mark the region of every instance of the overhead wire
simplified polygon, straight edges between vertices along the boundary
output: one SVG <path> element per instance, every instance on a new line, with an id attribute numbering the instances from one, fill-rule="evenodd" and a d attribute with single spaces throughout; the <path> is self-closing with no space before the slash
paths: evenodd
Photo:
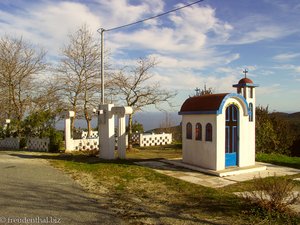
<path id="1" fill-rule="evenodd" d="M 109 29 L 105 29 L 101 28 L 97 30 L 99 31 L 101 29 L 102 31 L 106 31 L 106 32 L 115 30 L 123 28 L 130 26 L 147 21 L 153 19 L 160 17 L 173 12 L 189 7 L 196 4 L 205 1 L 203 0 L 199 0 L 194 2 L 193 2 L 189 4 L 176 8 L 162 13 L 157 15 L 134 22 L 127 24 L 115 27 Z"/>

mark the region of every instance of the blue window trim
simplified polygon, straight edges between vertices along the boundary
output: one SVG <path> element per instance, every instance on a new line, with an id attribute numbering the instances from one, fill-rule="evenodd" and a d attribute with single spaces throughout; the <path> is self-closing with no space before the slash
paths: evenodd
<path id="1" fill-rule="evenodd" d="M 253 122 L 253 103 L 249 103 L 249 122 Z"/>
<path id="2" fill-rule="evenodd" d="M 216 114 L 222 114 L 222 110 L 227 99 L 230 98 L 237 98 L 241 99 L 246 106 L 246 108 L 249 116 L 250 109 L 249 111 L 249 107 L 247 101 L 242 95 L 234 93 L 229 93 L 231 94 L 226 95 L 223 99 L 220 105 L 219 109 L 218 109 Z"/>
<path id="3" fill-rule="evenodd" d="M 229 147 L 230 143 L 229 137 L 230 129 L 229 131 L 230 127 L 228 126 L 226 126 L 226 132 L 225 136 L 226 140 L 225 145 L 226 143 L 225 149 L 225 153 L 229 153 L 230 145 Z"/>

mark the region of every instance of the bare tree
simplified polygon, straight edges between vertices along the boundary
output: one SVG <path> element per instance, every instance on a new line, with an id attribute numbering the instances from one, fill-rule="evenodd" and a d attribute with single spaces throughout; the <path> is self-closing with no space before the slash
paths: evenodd
<path id="1" fill-rule="evenodd" d="M 51 79 L 51 77 L 47 76 L 43 79 L 39 79 L 37 82 L 40 84 L 36 86 L 35 91 L 33 96 L 32 101 L 31 109 L 29 113 L 30 114 L 37 112 L 46 111 L 50 112 L 53 116 L 58 117 L 61 113 L 66 108 L 63 102 L 59 93 L 59 86 L 56 82 L 58 81 L 54 79 Z"/>
<path id="2" fill-rule="evenodd" d="M 62 51 L 62 56 L 63 56 L 57 69 L 58 73 L 58 77 L 61 87 L 61 92 L 65 100 L 75 114 L 71 125 L 73 129 L 75 120 L 77 114 L 82 114 L 86 120 L 89 136 L 91 129 L 91 109 L 95 107 L 99 104 L 100 74 L 99 76 L 101 56 L 99 43 L 95 39 L 92 33 L 85 24 L 73 34 L 69 34 L 69 43 Z"/>
<path id="3" fill-rule="evenodd" d="M 160 103 L 165 102 L 169 102 L 176 94 L 176 93 L 162 88 L 158 82 L 153 81 L 153 75 L 149 72 L 158 64 L 154 58 L 142 58 L 137 61 L 137 65 L 129 70 L 124 69 L 113 75 L 112 80 L 113 86 L 110 90 L 113 94 L 117 94 L 123 103 L 133 108 L 133 112 L 140 111 L 143 107 L 151 105 L 155 105 L 157 107 Z M 132 143 L 131 139 L 132 133 L 132 122 L 133 114 L 129 115 L 128 127 L 129 127 L 128 131 L 129 149 L 132 148 Z"/>
<path id="4" fill-rule="evenodd" d="M 16 121 L 18 134 L 20 130 L 20 123 L 23 118 L 26 111 L 30 106 L 34 89 L 34 84 L 35 76 L 38 75 L 46 69 L 46 63 L 44 62 L 45 52 L 41 50 L 38 52 L 21 38 L 17 39 L 6 36 L 0 39 L 0 85 L 3 98 L 1 99 L 2 109 L 5 113 L 6 118 L 10 118 Z"/>

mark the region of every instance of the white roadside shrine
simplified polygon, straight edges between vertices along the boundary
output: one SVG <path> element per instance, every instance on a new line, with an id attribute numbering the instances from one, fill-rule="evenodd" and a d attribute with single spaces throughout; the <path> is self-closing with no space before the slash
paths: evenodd
<path id="1" fill-rule="evenodd" d="M 237 93 L 210 94 L 199 96 L 190 97 L 184 102 L 179 113 L 182 117 L 182 129 L 183 159 L 184 163 L 196 166 L 207 170 L 216 171 L 221 171 L 230 167 L 237 167 L 242 168 L 255 166 L 255 89 L 258 85 L 254 84 L 250 79 L 245 76 L 236 84 L 232 86 L 237 88 Z"/>

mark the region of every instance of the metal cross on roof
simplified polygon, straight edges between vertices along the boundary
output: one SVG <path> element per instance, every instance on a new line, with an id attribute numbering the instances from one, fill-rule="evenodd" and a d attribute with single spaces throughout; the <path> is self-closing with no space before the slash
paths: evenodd
<path id="1" fill-rule="evenodd" d="M 200 89 L 198 87 L 195 89 L 196 95 L 197 96 L 201 95 L 200 94 Z"/>
<path id="2" fill-rule="evenodd" d="M 248 73 L 247 69 L 246 69 L 242 72 L 245 74 L 245 78 L 247 78 L 246 74 Z"/>

